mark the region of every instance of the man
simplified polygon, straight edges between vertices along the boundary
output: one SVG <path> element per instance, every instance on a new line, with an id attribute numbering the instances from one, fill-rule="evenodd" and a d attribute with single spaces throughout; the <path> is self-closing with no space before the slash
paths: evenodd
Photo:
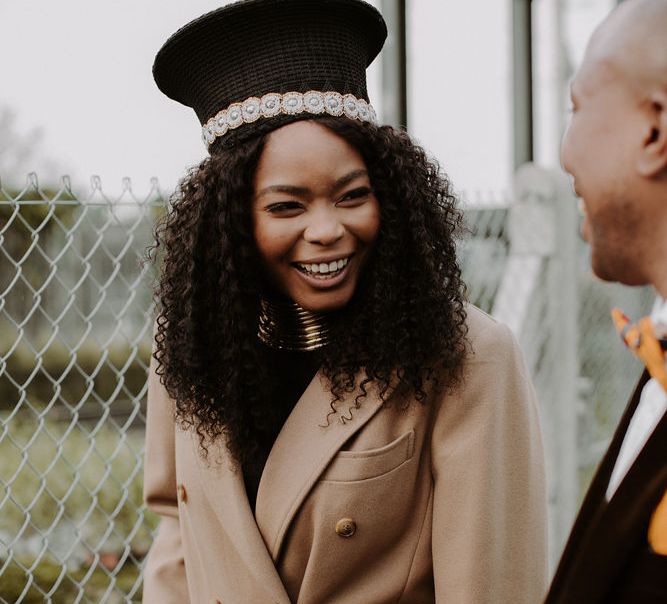
<path id="1" fill-rule="evenodd" d="M 643 343 L 656 344 L 652 374 L 645 372 L 591 484 L 567 544 L 546 600 L 548 604 L 642 603 L 667 602 L 667 413 L 667 393 L 664 386 L 665 358 L 658 339 L 667 333 L 667 102 L 667 0 L 626 0 L 597 28 L 586 51 L 584 60 L 571 85 L 572 118 L 562 144 L 561 160 L 565 169 L 573 176 L 576 193 L 582 200 L 585 217 L 581 234 L 591 246 L 593 271 L 602 279 L 632 285 L 651 284 L 659 296 L 653 315 L 650 335 Z"/>

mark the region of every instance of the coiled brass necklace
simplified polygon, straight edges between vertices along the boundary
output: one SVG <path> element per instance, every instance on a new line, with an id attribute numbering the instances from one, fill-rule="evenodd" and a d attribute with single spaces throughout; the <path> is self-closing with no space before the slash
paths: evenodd
<path id="1" fill-rule="evenodd" d="M 330 327 L 328 318 L 325 314 L 308 311 L 293 302 L 270 300 L 263 297 L 260 302 L 260 310 L 258 326 L 258 338 L 269 347 L 280 350 L 297 351 L 311 351 L 319 349 L 327 345 L 329 340 Z"/>

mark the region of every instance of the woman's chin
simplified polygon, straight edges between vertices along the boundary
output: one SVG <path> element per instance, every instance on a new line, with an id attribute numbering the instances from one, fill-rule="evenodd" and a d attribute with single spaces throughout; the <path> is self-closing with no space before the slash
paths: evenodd
<path id="1" fill-rule="evenodd" d="M 328 313 L 338 311 L 347 305 L 351 297 L 347 292 L 342 291 L 338 292 L 320 292 L 307 295 L 302 295 L 294 296 L 293 299 L 300 307 L 307 311 L 319 313 Z"/>
<path id="2" fill-rule="evenodd" d="M 300 307 L 310 312 L 317 313 L 329 313 L 337 311 L 343 308 L 347 304 L 347 300 L 343 301 L 297 301 Z"/>

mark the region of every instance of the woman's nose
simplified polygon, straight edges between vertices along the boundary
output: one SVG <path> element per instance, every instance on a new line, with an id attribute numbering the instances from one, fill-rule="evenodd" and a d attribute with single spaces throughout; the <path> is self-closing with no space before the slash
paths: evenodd
<path id="1" fill-rule="evenodd" d="M 331 245 L 343 237 L 345 229 L 339 218 L 335 207 L 329 207 L 311 211 L 308 224 L 304 232 L 304 239 L 310 243 L 316 243 L 322 245 Z"/>

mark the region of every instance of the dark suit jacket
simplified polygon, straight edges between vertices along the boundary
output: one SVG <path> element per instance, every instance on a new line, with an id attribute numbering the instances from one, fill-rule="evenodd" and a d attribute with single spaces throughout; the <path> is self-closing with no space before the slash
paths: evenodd
<path id="1" fill-rule="evenodd" d="M 628 426 L 640 399 L 642 389 L 649 377 L 645 371 L 625 411 L 608 449 L 594 477 L 576 520 L 546 599 L 545 604 L 592 604 L 601 603 L 632 604 L 667 603 L 667 556 L 656 554 L 647 543 L 648 526 L 653 512 L 667 489 L 667 413 L 661 420 L 608 504 L 605 499 L 605 493 Z"/>

